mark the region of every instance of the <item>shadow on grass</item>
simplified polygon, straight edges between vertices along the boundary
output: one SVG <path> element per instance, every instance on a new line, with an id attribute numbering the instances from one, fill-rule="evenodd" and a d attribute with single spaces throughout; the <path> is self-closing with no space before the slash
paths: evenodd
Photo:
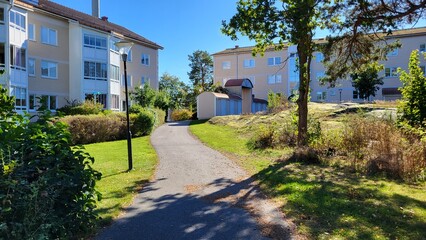
<path id="1" fill-rule="evenodd" d="M 323 167 L 288 163 L 289 162 L 279 162 L 259 172 L 255 177 L 269 194 L 275 197 L 286 197 L 287 203 L 282 210 L 295 221 L 299 228 L 313 237 L 321 236 L 327 238 L 338 236 L 348 239 L 376 239 L 380 236 L 389 239 L 425 239 L 426 233 L 426 219 L 419 213 L 414 212 L 414 208 L 426 210 L 426 201 L 421 201 L 409 197 L 391 193 L 387 193 L 380 189 L 380 184 L 368 184 L 375 182 L 360 179 L 349 173 L 344 173 Z"/>

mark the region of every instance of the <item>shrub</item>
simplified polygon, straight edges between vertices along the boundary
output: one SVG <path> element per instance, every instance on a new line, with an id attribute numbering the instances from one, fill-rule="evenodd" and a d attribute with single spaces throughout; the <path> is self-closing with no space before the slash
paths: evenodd
<path id="1" fill-rule="evenodd" d="M 163 110 L 158 108 L 154 108 L 153 110 L 155 117 L 155 124 L 154 126 L 156 127 L 160 126 L 164 124 L 166 120 L 166 112 Z"/>
<path id="2" fill-rule="evenodd" d="M 139 113 L 132 116 L 132 135 L 136 136 L 140 136 L 149 135 L 153 129 L 155 122 L 154 112 L 148 110 L 144 110 L 140 112 Z"/>
<path id="3" fill-rule="evenodd" d="M 279 93 L 274 93 L 274 92 L 270 90 L 268 93 L 268 108 L 269 112 L 279 112 L 289 108 L 289 102 L 285 96 L 283 94 Z"/>
<path id="4" fill-rule="evenodd" d="M 193 114 L 192 111 L 191 111 L 187 109 L 177 109 L 179 110 L 174 110 L 171 115 L 171 119 L 174 121 L 178 121 L 187 120 L 191 119 Z"/>
<path id="5" fill-rule="evenodd" d="M 137 104 L 134 104 L 130 106 L 129 109 L 129 113 L 137 114 L 143 111 L 144 109 L 141 105 Z"/>
<path id="6" fill-rule="evenodd" d="M 72 148 L 70 137 L 65 125 L 60 122 L 52 122 L 48 112 L 40 115 L 37 123 L 30 123 L 27 118 L 13 112 L 13 98 L 7 96 L 7 92 L 0 88 L 0 140 L 0 190 L 0 237 L 7 239 L 70 239 L 79 238 L 82 233 L 89 232 L 95 225 L 97 216 L 94 211 L 96 207 L 96 198 L 99 198 L 99 194 L 95 189 L 95 181 L 100 179 L 101 174 L 90 167 L 94 159 L 81 148 Z"/>
<path id="7" fill-rule="evenodd" d="M 74 102 L 70 104 L 72 105 L 67 105 L 57 110 L 60 114 L 65 115 L 85 115 L 98 114 L 102 112 L 103 108 L 103 104 L 99 103 L 95 103 L 94 101 L 88 100 L 82 103 Z"/>
<path id="8" fill-rule="evenodd" d="M 247 143 L 247 147 L 252 150 L 259 149 L 264 149 L 270 147 L 272 147 L 273 143 L 274 130 L 273 127 L 267 125 L 265 126 L 262 125 L 248 141 Z"/>

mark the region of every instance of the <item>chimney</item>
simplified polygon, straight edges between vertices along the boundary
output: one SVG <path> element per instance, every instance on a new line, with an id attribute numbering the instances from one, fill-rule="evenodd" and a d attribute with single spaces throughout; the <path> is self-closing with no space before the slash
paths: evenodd
<path id="1" fill-rule="evenodd" d="M 92 0 L 92 16 L 96 17 L 97 18 L 101 17 L 100 16 L 100 0 Z"/>
<path id="2" fill-rule="evenodd" d="M 106 22 L 108 22 L 108 17 L 106 16 L 102 16 L 101 19 L 102 20 Z"/>
<path id="3" fill-rule="evenodd" d="M 235 49 L 239 48 L 239 45 L 235 45 Z"/>

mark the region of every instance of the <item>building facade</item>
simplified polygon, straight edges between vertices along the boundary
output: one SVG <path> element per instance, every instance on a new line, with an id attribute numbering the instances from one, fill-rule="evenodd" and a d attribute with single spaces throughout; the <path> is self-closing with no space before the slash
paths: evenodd
<path id="1" fill-rule="evenodd" d="M 0 83 L 3 87 L 8 89 L 10 94 L 15 96 L 15 110 L 32 112 L 38 109 L 40 96 L 46 100 L 48 109 L 54 110 L 72 102 L 82 102 L 89 99 L 103 104 L 105 109 L 117 111 L 125 111 L 125 105 L 123 63 L 114 43 L 123 40 L 129 41 L 134 43 L 128 58 L 127 70 L 128 76 L 128 85 L 133 89 L 143 84 L 149 84 L 154 88 L 158 88 L 158 52 L 163 47 L 123 27 L 108 21 L 107 17 L 99 18 L 99 0 L 93 0 L 93 16 L 66 7 L 47 0 L 32 0 L 10 1 L 0 0 L 0 69 L 4 69 L 5 73 L 0 78 Z"/>
<path id="2" fill-rule="evenodd" d="M 254 86 L 253 93 L 257 98 L 266 99 L 269 91 L 271 91 L 289 96 L 297 91 L 298 87 L 298 71 L 296 66 L 297 60 L 297 47 L 293 45 L 276 52 L 273 47 L 266 50 L 264 56 L 252 56 L 253 47 L 240 47 L 236 46 L 213 54 L 214 62 L 214 83 L 218 83 L 224 85 L 229 79 L 242 78 L 247 78 L 251 80 Z M 371 97 L 370 100 L 394 100 L 400 98 L 400 93 L 398 89 L 402 84 L 396 71 L 398 67 L 407 71 L 410 53 L 417 48 L 422 52 L 426 52 L 426 27 L 396 31 L 387 41 L 394 41 L 399 40 L 402 45 L 402 47 L 388 54 L 386 61 L 380 63 L 384 65 L 384 69 L 380 74 L 383 78 L 384 83 L 377 92 L 375 97 Z M 319 79 L 325 75 L 325 69 L 322 63 L 323 55 L 319 52 L 315 52 L 311 65 L 311 80 L 310 84 L 311 92 L 311 101 L 324 102 L 331 102 L 348 101 L 359 102 L 363 101 L 352 86 L 350 79 L 340 79 L 334 88 L 320 85 Z M 426 61 L 421 56 L 421 65 L 424 71 Z"/>

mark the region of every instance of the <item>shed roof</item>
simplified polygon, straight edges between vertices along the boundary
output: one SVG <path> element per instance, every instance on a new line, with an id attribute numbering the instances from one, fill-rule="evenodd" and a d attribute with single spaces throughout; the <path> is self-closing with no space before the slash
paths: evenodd
<path id="1" fill-rule="evenodd" d="M 382 95 L 400 95 L 401 93 L 399 89 L 397 88 L 382 88 Z"/>
<path id="2" fill-rule="evenodd" d="M 253 88 L 253 84 L 252 83 L 249 79 L 245 78 L 243 79 L 232 79 L 228 80 L 225 84 L 225 87 L 230 87 L 239 86 L 247 88 Z"/>

